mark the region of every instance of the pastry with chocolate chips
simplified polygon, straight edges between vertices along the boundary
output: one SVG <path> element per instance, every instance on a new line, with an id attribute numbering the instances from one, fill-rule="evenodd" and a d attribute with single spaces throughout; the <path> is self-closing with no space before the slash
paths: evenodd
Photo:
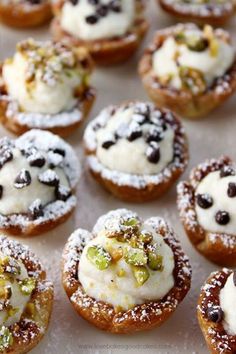
<path id="1" fill-rule="evenodd" d="M 184 171 L 188 161 L 188 145 L 184 130 L 179 120 L 173 113 L 168 110 L 156 108 L 152 103 L 136 102 L 129 102 L 116 106 L 110 106 L 106 108 L 87 126 L 84 137 L 85 148 L 89 170 L 95 179 L 108 190 L 117 197 L 123 200 L 133 202 L 143 202 L 157 198 L 167 191 Z"/>
<path id="2" fill-rule="evenodd" d="M 220 26 L 224 25 L 232 19 L 235 13 L 236 8 L 236 4 L 235 0 L 171 0 L 156 0 L 160 5 L 164 11 L 165 11 L 176 18 L 181 21 L 190 21 L 202 25 L 208 24 L 214 26 Z"/>
<path id="3" fill-rule="evenodd" d="M 191 279 L 191 268 L 188 258 L 184 253 L 174 232 L 164 219 L 157 217 L 152 217 L 144 221 L 134 212 L 124 209 L 111 211 L 99 218 L 96 224 L 91 232 L 81 229 L 75 231 L 68 240 L 63 253 L 62 264 L 62 279 L 64 288 L 73 307 L 79 315 L 100 329 L 117 334 L 131 333 L 158 327 L 169 318 L 183 300 L 190 289 Z"/>
<path id="4" fill-rule="evenodd" d="M 236 314 L 235 310 L 236 296 L 236 272 L 225 268 L 222 270 L 212 273 L 206 281 L 201 290 L 197 309 L 199 324 L 206 341 L 209 351 L 213 354 L 232 354 L 236 352 Z"/>
<path id="5" fill-rule="evenodd" d="M 37 235 L 50 230 L 62 223 L 70 216 L 74 209 L 76 204 L 75 189 L 79 176 L 78 161 L 74 151 L 67 143 L 57 136 L 49 132 L 37 130 L 32 130 L 15 140 L 4 138 L 0 139 L 0 230 L 13 235 L 28 236 Z"/>
<path id="6" fill-rule="evenodd" d="M 177 189 L 178 193 L 178 206 L 182 223 L 190 240 L 198 251 L 209 260 L 220 265 L 236 267 L 236 173 L 236 169 L 235 165 L 229 157 L 221 157 L 217 159 L 208 160 L 193 169 L 191 173 L 188 181 L 180 182 Z"/>
<path id="7" fill-rule="evenodd" d="M 203 28 L 192 24 L 178 24 L 178 25 L 157 31 L 151 44 L 146 50 L 139 64 L 139 73 L 144 86 L 151 99 L 161 107 L 166 107 L 176 112 L 181 116 L 185 118 L 197 119 L 203 117 L 222 104 L 236 92 L 236 62 L 235 51 L 233 47 L 229 33 L 221 29 L 214 29 L 210 26 L 206 24 Z"/>
<path id="8" fill-rule="evenodd" d="M 21 28 L 23 29 L 35 27 L 48 23 L 52 16 L 52 11 L 51 7 L 50 0 L 2 0 L 0 3 L 0 21 L 7 25 L 11 27 Z"/>
<path id="9" fill-rule="evenodd" d="M 50 41 L 41 42 L 31 39 L 27 39 L 17 44 L 16 52 L 12 58 L 6 60 L 0 64 L 0 121 L 7 129 L 16 134 L 20 135 L 29 130 L 34 128 L 48 130 L 63 137 L 67 136 L 76 130 L 87 116 L 93 104 L 95 97 L 94 89 L 91 88 L 89 83 L 93 65 L 90 56 L 85 48 L 81 48 L 73 49 L 61 43 L 54 43 Z"/>
<path id="10" fill-rule="evenodd" d="M 144 15 L 144 7 L 143 0 L 101 0 L 97 1 L 83 0 L 56 0 L 53 4 L 53 10 L 55 17 L 52 23 L 52 32 L 54 40 L 59 41 L 63 40 L 75 47 L 82 45 L 88 49 L 96 63 L 100 65 L 107 65 L 119 63 L 127 60 L 138 48 L 148 29 L 149 25 Z"/>
<path id="11" fill-rule="evenodd" d="M 9 353 L 15 354 L 26 353 L 30 351 L 41 341 L 47 330 L 51 314 L 53 302 L 53 284 L 47 279 L 47 275 L 39 259 L 30 251 L 28 247 L 21 244 L 4 236 L 0 235 L 0 294 L 0 352 L 4 354 Z"/>

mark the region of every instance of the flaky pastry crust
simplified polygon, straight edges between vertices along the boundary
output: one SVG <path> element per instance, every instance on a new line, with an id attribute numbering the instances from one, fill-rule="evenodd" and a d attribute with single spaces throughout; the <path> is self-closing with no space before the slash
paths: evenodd
<path id="1" fill-rule="evenodd" d="M 64 249 L 62 259 L 62 280 L 63 286 L 72 305 L 78 314 L 91 323 L 100 329 L 117 334 L 123 334 L 146 330 L 159 326 L 170 317 L 175 310 L 179 303 L 183 300 L 190 288 L 191 282 L 191 269 L 188 258 L 184 253 L 173 231 L 167 223 L 161 218 L 150 218 L 148 220 L 163 237 L 174 253 L 175 267 L 173 274 L 175 281 L 175 285 L 162 300 L 152 301 L 140 305 L 136 305 L 134 308 L 124 312 L 116 312 L 113 306 L 107 303 L 102 302 L 88 296 L 83 289 L 81 284 L 78 279 L 78 268 L 81 254 L 87 242 L 95 236 L 87 231 L 79 229 L 70 237 Z"/>
<path id="2" fill-rule="evenodd" d="M 211 172 L 218 171 L 226 166 L 232 166 L 233 164 L 232 160 L 228 157 L 224 156 L 218 159 L 212 159 L 201 164 L 192 171 L 189 180 L 187 181 L 180 182 L 177 189 L 178 195 L 177 202 L 181 220 L 187 235 L 194 246 L 201 254 L 209 260 L 217 264 L 225 266 L 236 266 L 236 236 L 222 233 L 215 233 L 204 230 L 198 222 L 195 206 L 195 192 L 196 188 L 203 178 Z"/>
<path id="3" fill-rule="evenodd" d="M 87 156 L 89 170 L 94 178 L 106 189 L 119 199 L 129 202 L 133 202 L 140 203 L 145 202 L 159 198 L 162 195 L 171 187 L 184 171 L 188 163 L 189 158 L 188 151 L 188 141 L 180 121 L 174 114 L 168 115 L 169 111 L 164 109 L 162 111 L 166 113 L 165 118 L 165 122 L 169 124 L 174 131 L 174 154 L 173 161 L 168 164 L 158 175 L 151 175 L 155 179 L 149 180 L 150 175 L 146 175 L 141 176 L 135 175 L 138 183 L 132 184 L 132 182 L 128 183 L 127 180 L 127 176 L 131 177 L 131 174 L 127 174 L 117 171 L 112 171 L 104 166 L 99 161 L 95 168 L 92 160 L 98 160 L 96 156 L 96 149 L 90 149 L 89 142 L 84 139 L 85 152 Z M 111 106 L 106 109 L 111 112 L 118 108 L 115 106 Z M 95 118 L 90 129 L 96 128 L 97 121 Z M 125 183 L 121 182 L 122 178 L 127 181 Z M 116 174 L 112 177 L 113 172 Z"/>
<path id="4" fill-rule="evenodd" d="M 36 287 L 31 296 L 30 302 L 34 304 L 35 312 L 33 318 L 25 311 L 21 317 L 21 321 L 9 327 L 13 337 L 13 344 L 4 351 L 0 352 L 4 354 L 10 353 L 13 354 L 20 354 L 27 353 L 35 347 L 43 337 L 48 327 L 52 309 L 53 301 L 53 284 L 47 280 L 46 273 L 37 257 L 25 246 L 16 241 L 8 239 L 9 238 L 0 235 L 0 252 L 7 256 L 10 256 L 21 261 L 27 269 L 29 275 L 32 275 L 36 280 Z"/>
<path id="5" fill-rule="evenodd" d="M 125 61 L 129 59 L 134 53 L 138 48 L 140 44 L 147 32 L 149 28 L 149 24 L 147 20 L 142 16 L 143 11 L 143 7 L 142 3 L 138 0 L 137 11 L 137 18 L 129 32 L 124 36 L 111 39 L 107 39 L 90 41 L 86 41 L 76 38 L 75 38 L 61 28 L 59 18 L 62 7 L 65 1 L 61 0 L 54 3 L 53 7 L 53 11 L 55 15 L 55 19 L 52 21 L 51 30 L 54 40 L 58 41 L 62 41 L 69 45 L 76 47 L 78 46 L 82 46 L 86 47 L 89 51 L 96 64 L 101 65 L 112 65 L 120 63 Z"/>
<path id="6" fill-rule="evenodd" d="M 77 92 L 75 93 L 77 100 L 77 108 L 81 113 L 81 117 L 76 121 L 71 123 L 63 124 L 60 122 L 49 126 L 47 121 L 51 119 L 45 115 L 45 125 L 41 124 L 38 126 L 34 126 L 31 124 L 24 124 L 18 119 L 17 115 L 19 111 L 8 113 L 8 108 L 11 103 L 11 98 L 8 94 L 6 85 L 4 83 L 2 76 L 2 68 L 3 64 L 0 63 L 0 121 L 8 130 L 17 135 L 21 135 L 29 130 L 36 128 L 43 130 L 47 130 L 62 137 L 66 137 L 74 133 L 77 128 L 83 123 L 89 114 L 92 107 L 96 98 L 96 90 L 86 84 Z M 78 48 L 77 53 L 78 57 L 78 61 L 82 63 L 85 71 L 86 70 L 90 75 L 93 69 L 93 63 L 89 55 L 87 50 L 83 48 Z"/>
<path id="7" fill-rule="evenodd" d="M 227 334 L 223 326 L 222 321 L 218 322 L 213 322 L 208 318 L 207 313 L 209 308 L 214 307 L 219 307 L 220 303 L 219 298 L 219 294 L 221 290 L 224 286 L 228 278 L 232 273 L 232 271 L 225 268 L 222 270 L 211 274 L 202 288 L 198 302 L 197 314 L 200 327 L 204 336 L 209 349 L 212 354 L 231 354 L 236 352 L 236 336 L 234 336 Z"/>
<path id="8" fill-rule="evenodd" d="M 9 26 L 19 28 L 27 28 L 36 27 L 41 25 L 49 21 L 52 17 L 52 13 L 50 1 L 44 1 L 39 4 L 32 4 L 24 2 L 14 3 L 14 5 L 11 1 L 7 2 L 1 1 L 0 6 L 0 21 Z"/>
<path id="9" fill-rule="evenodd" d="M 214 6 L 214 4 L 210 5 L 206 2 L 198 5 L 198 8 L 191 7 L 191 4 L 182 2 L 183 3 L 178 3 L 173 1 L 157 0 L 157 2 L 162 8 L 165 11 L 176 18 L 181 21 L 193 22 L 202 25 L 208 24 L 214 26 L 223 26 L 234 16 L 236 8 L 236 2 L 233 0 L 231 2 L 231 6 L 229 6 L 228 2 L 224 4 L 222 3 L 218 6 Z"/>
<path id="10" fill-rule="evenodd" d="M 203 94 L 195 95 L 186 90 L 176 90 L 166 85 L 162 85 L 159 79 L 155 75 L 152 69 L 152 57 L 154 52 L 160 47 L 167 37 L 177 32 L 180 28 L 184 29 L 191 28 L 191 24 L 173 26 L 166 29 L 157 31 L 151 45 L 146 50 L 139 64 L 139 73 L 147 93 L 154 102 L 161 107 L 166 107 L 174 111 L 184 118 L 195 119 L 203 117 L 222 104 L 236 91 L 236 58 L 232 66 L 225 75 L 215 80 L 212 86 L 207 89 Z M 225 31 L 218 29 L 216 32 L 218 38 L 222 38 L 229 42 L 230 42 L 229 35 Z"/>

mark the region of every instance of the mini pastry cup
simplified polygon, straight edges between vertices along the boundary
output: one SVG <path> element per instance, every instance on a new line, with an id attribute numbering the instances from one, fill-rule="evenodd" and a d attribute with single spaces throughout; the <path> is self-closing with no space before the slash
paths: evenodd
<path id="1" fill-rule="evenodd" d="M 188 144 L 185 132 L 179 119 L 170 111 L 164 109 L 162 110 L 165 114 L 165 122 L 171 126 L 174 131 L 174 156 L 172 161 L 157 175 L 134 175 L 108 169 L 99 161 L 96 155 L 96 141 L 92 148 L 90 138 L 93 136 L 95 140 L 94 134 L 97 124 L 102 124 L 99 116 L 92 121 L 87 127 L 85 132 L 84 139 L 85 152 L 87 156 L 87 162 L 89 170 L 95 180 L 116 197 L 127 202 L 141 203 L 156 199 L 163 195 L 171 187 L 184 171 L 188 163 Z M 119 107 L 111 106 L 104 110 L 111 116 L 112 112 Z"/>
<path id="2" fill-rule="evenodd" d="M 220 303 L 219 299 L 219 295 L 221 290 L 224 286 L 228 278 L 232 273 L 232 271 L 225 268 L 217 272 L 211 274 L 202 288 L 198 302 L 197 312 L 199 324 L 209 349 L 212 354 L 218 354 L 222 353 L 227 354 L 231 354 L 236 352 L 236 336 L 234 336 L 227 334 L 223 326 L 222 321 L 218 322 L 213 322 L 208 318 L 207 313 L 209 308 L 219 308 Z"/>
<path id="3" fill-rule="evenodd" d="M 33 220 L 30 213 L 23 213 L 4 215 L 0 213 L 0 233 L 2 233 L 19 237 L 28 237 L 37 236 L 50 231 L 68 220 L 74 211 L 77 203 L 76 190 L 76 185 L 77 185 L 80 173 L 78 166 L 78 162 L 75 153 L 70 145 L 64 142 L 65 153 L 66 153 L 65 158 L 69 156 L 72 158 L 73 170 L 73 177 L 66 175 L 70 179 L 71 189 L 71 194 L 66 201 L 56 200 L 43 207 L 44 215 Z M 28 132 L 17 139 L 23 148 L 27 139 L 37 140 L 36 146 L 40 147 L 40 142 L 49 137 L 40 134 L 51 134 L 48 132 L 41 131 L 36 129 Z M 53 149 L 54 145 L 52 135 L 48 150 Z M 63 140 L 56 136 L 57 141 L 63 141 Z"/>
<path id="4" fill-rule="evenodd" d="M 28 123 L 23 122 L 18 118 L 18 114 L 21 113 L 27 114 L 27 112 L 21 111 L 12 112 L 8 115 L 8 109 L 12 103 L 12 99 L 8 94 L 6 85 L 4 83 L 2 76 L 2 70 L 3 64 L 0 63 L 0 123 L 11 132 L 17 135 L 21 135 L 26 132 L 32 129 L 36 129 L 47 130 L 64 138 L 74 133 L 76 129 L 80 127 L 90 113 L 96 97 L 96 90 L 86 84 L 75 93 L 75 96 L 77 100 L 77 104 L 75 108 L 79 109 L 80 115 L 76 120 L 72 119 L 70 123 L 68 118 L 66 124 L 63 124 L 59 114 L 58 119 L 54 119 L 52 123 L 50 118 L 54 118 L 54 116 L 45 114 L 40 116 L 46 116 L 40 122 L 36 124 L 35 121 Z M 93 68 L 93 63 L 87 50 L 81 47 L 77 49 L 78 60 L 83 63 L 84 68 L 90 76 Z M 67 112 L 61 112 L 66 114 Z M 28 114 L 32 115 L 32 113 L 28 113 Z M 69 117 L 70 112 L 68 112 Z"/>
<path id="5" fill-rule="evenodd" d="M 199 4 L 198 7 L 194 6 L 190 3 L 183 3 L 185 2 L 179 3 L 174 1 L 164 0 L 156 0 L 163 10 L 170 14 L 172 16 L 180 21 L 197 23 L 199 25 L 203 25 L 208 24 L 214 26 L 222 26 L 229 22 L 231 18 L 235 15 L 236 5 L 235 0 L 231 0 L 231 6 L 229 6 L 229 2 L 219 4 L 218 6 L 210 5 L 206 3 Z"/>
<path id="6" fill-rule="evenodd" d="M 96 64 L 104 66 L 117 64 L 128 60 L 133 55 L 140 45 L 149 28 L 149 23 L 143 16 L 144 7 L 141 2 L 137 0 L 137 18 L 132 27 L 127 34 L 121 37 L 116 37 L 109 39 L 86 41 L 74 37 L 62 29 L 60 23 L 60 17 L 61 9 L 65 2 L 65 0 L 58 0 L 53 5 L 53 10 L 55 17 L 53 21 L 52 20 L 51 30 L 54 40 L 58 41 L 62 41 L 74 47 L 83 46 L 87 48 Z"/>
<path id="7" fill-rule="evenodd" d="M 223 233 L 213 233 L 202 228 L 198 221 L 195 206 L 195 191 L 198 185 L 202 180 L 206 176 L 211 172 L 218 171 L 227 166 L 233 166 L 233 161 L 228 157 L 224 156 L 217 159 L 212 159 L 201 164 L 191 171 L 190 179 L 187 181 L 180 182 L 177 188 L 177 203 L 181 220 L 187 235 L 197 251 L 210 261 L 219 265 L 227 266 L 231 267 L 236 266 L 236 236 Z"/>
<path id="8" fill-rule="evenodd" d="M 4 351 L 0 352 L 4 354 L 9 353 L 15 354 L 27 353 L 37 345 L 43 337 L 48 327 L 52 310 L 54 293 L 52 283 L 47 280 L 46 273 L 37 257 L 25 246 L 14 240 L 11 240 L 4 236 L 0 236 L 0 252 L 7 256 L 9 256 L 21 261 L 24 265 L 29 273 L 36 279 L 36 287 L 31 296 L 30 302 L 34 308 L 34 315 L 32 316 L 26 309 L 23 314 L 20 321 L 9 327 L 10 330 L 13 336 L 13 342 L 11 346 Z"/>
<path id="9" fill-rule="evenodd" d="M 11 27 L 15 27 L 20 29 L 36 27 L 48 22 L 52 18 L 52 13 L 50 1 L 45 1 L 40 4 L 33 4 L 21 2 L 17 3 L 7 2 L 1 1 L 0 6 L 0 21 L 5 24 Z"/>
<path id="10" fill-rule="evenodd" d="M 236 57 L 232 66 L 223 76 L 218 78 L 204 93 L 197 95 L 192 94 L 190 91 L 173 89 L 169 86 L 161 84 L 160 80 L 155 75 L 152 68 L 152 58 L 154 53 L 168 37 L 176 33 L 180 30 L 190 29 L 195 26 L 192 24 L 181 24 L 157 31 L 154 37 L 152 44 L 146 50 L 139 64 L 139 73 L 145 88 L 149 96 L 155 103 L 161 107 L 166 107 L 174 111 L 182 117 L 192 119 L 197 119 L 205 116 L 225 102 L 229 98 L 233 95 L 236 90 Z M 220 29 L 215 30 L 216 36 L 230 42 L 230 38 L 228 33 Z"/>
<path id="11" fill-rule="evenodd" d="M 165 241 L 171 248 L 174 254 L 175 264 L 175 268 L 173 274 L 175 281 L 174 287 L 160 300 L 147 302 L 141 305 L 136 305 L 134 308 L 124 312 L 116 312 L 113 306 L 107 303 L 94 299 L 87 295 L 78 279 L 78 270 L 80 258 L 84 247 L 95 235 L 85 230 L 79 229 L 71 235 L 64 249 L 62 259 L 62 283 L 68 297 L 72 305 L 77 313 L 89 322 L 98 328 L 105 331 L 117 334 L 123 334 L 146 330 L 159 326 L 168 319 L 189 291 L 191 283 L 191 268 L 188 258 L 184 253 L 173 231 L 165 221 L 160 217 L 147 219 L 163 237 Z"/>

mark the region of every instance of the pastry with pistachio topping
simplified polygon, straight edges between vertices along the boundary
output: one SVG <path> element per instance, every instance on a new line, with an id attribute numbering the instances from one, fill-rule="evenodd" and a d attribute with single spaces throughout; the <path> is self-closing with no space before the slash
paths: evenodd
<path id="1" fill-rule="evenodd" d="M 55 0 L 53 3 L 53 9 L 55 18 L 52 24 L 52 31 L 54 39 L 58 41 L 64 40 L 74 46 L 85 46 L 90 52 L 96 63 L 103 65 L 113 64 L 125 61 L 136 51 L 140 44 L 148 29 L 148 23 L 144 15 L 144 0 L 101 0 L 97 1 L 85 0 Z"/>
<path id="2" fill-rule="evenodd" d="M 76 205 L 75 189 L 79 178 L 79 164 L 75 153 L 71 147 L 59 137 L 49 132 L 38 130 L 31 130 L 15 140 L 4 138 L 0 139 L 0 228 L 3 232 L 19 236 L 30 236 L 37 235 L 50 230 L 67 220 L 72 213 Z"/>
<path id="3" fill-rule="evenodd" d="M 37 258 L 26 246 L 0 235 L 0 353 L 26 353 L 36 346 L 43 336 L 47 329 L 51 313 L 53 300 L 53 286 L 46 278 L 46 274 L 40 262 Z"/>
<path id="4" fill-rule="evenodd" d="M 236 164 L 228 156 L 223 156 L 217 159 L 213 158 L 205 161 L 194 168 L 191 172 L 188 180 L 180 182 L 177 189 L 178 199 L 178 207 L 181 219 L 187 235 L 194 246 L 201 254 L 209 260 L 222 266 L 236 267 Z"/>
<path id="5" fill-rule="evenodd" d="M 191 118 L 199 118 L 209 113 L 231 97 L 236 90 L 236 62 L 235 51 L 232 45 L 230 37 L 226 31 L 219 29 L 214 30 L 211 26 L 205 25 L 203 29 L 192 24 L 181 24 L 162 30 L 156 32 L 153 42 L 144 54 L 139 65 L 139 72 L 145 88 L 153 101 L 161 106 L 167 107 L 184 117 Z"/>
<path id="6" fill-rule="evenodd" d="M 185 132 L 179 120 L 171 111 L 164 109 L 160 109 L 151 103 L 139 102 L 125 102 L 119 106 L 109 106 L 103 110 L 86 128 L 84 136 L 84 142 L 88 165 L 90 171 L 96 180 L 113 194 L 120 199 L 131 202 L 143 202 L 155 199 L 159 197 L 166 192 L 184 171 L 188 161 L 188 144 Z"/>
<path id="7" fill-rule="evenodd" d="M 220 26 L 225 24 L 234 16 L 236 8 L 236 0 L 156 0 L 165 11 L 176 18 L 182 21 L 189 21 L 194 22 L 198 24 L 205 25 L 206 23 L 215 26 Z"/>
<path id="8" fill-rule="evenodd" d="M 74 308 L 79 314 L 98 328 L 115 333 L 130 333 L 151 328 L 162 324 L 175 310 L 178 305 L 185 297 L 190 287 L 191 277 L 191 268 L 187 257 L 182 250 L 180 244 L 173 231 L 163 219 L 158 217 L 153 217 L 144 221 L 134 212 L 124 209 L 118 209 L 101 216 L 91 232 L 81 229 L 76 230 L 70 237 L 63 252 L 62 272 L 63 286 Z"/>
<path id="9" fill-rule="evenodd" d="M 236 298 L 236 271 L 225 268 L 211 274 L 202 287 L 198 302 L 198 306 L 197 311 L 199 324 L 211 354 L 232 354 L 236 352 L 236 312 L 235 308 Z"/>
<path id="10" fill-rule="evenodd" d="M 9 26 L 19 28 L 30 28 L 42 25 L 50 20 L 52 13 L 50 0 L 0 0 L 0 21 Z"/>
<path id="11" fill-rule="evenodd" d="M 59 135 L 64 136 L 71 134 L 81 123 L 85 119 L 89 112 L 93 103 L 95 96 L 93 89 L 89 85 L 89 81 L 92 68 L 90 56 L 85 48 L 72 49 L 60 43 L 54 43 L 50 41 L 40 42 L 31 39 L 27 39 L 17 44 L 16 52 L 12 58 L 6 60 L 1 64 L 0 77 L 0 120 L 4 126 L 15 134 L 19 135 L 30 129 L 36 128 L 51 131 Z"/>

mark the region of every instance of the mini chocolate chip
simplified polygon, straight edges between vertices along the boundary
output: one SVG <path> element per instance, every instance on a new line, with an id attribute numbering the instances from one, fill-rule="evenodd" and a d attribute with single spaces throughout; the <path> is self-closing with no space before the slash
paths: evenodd
<path id="1" fill-rule="evenodd" d="M 142 135 L 142 130 L 135 130 L 137 131 L 133 131 L 129 132 L 128 137 L 127 135 L 127 140 L 131 142 L 141 137 Z"/>
<path id="2" fill-rule="evenodd" d="M 58 154 L 64 157 L 65 157 L 66 153 L 64 149 L 58 148 L 53 148 L 55 149 L 50 149 L 50 151 L 52 151 L 56 154 Z"/>
<path id="3" fill-rule="evenodd" d="M 223 225 L 227 225 L 230 221 L 230 217 L 228 212 L 224 211 L 218 211 L 215 216 L 215 219 L 218 224 Z"/>
<path id="4" fill-rule="evenodd" d="M 234 271 L 233 276 L 233 280 L 235 287 L 236 285 L 236 271 Z"/>
<path id="5" fill-rule="evenodd" d="M 37 5 L 41 3 L 41 0 L 27 0 L 30 4 L 35 5 Z"/>
<path id="6" fill-rule="evenodd" d="M 160 150 L 159 145 L 155 142 L 151 142 L 146 152 L 147 158 L 149 162 L 156 164 L 159 162 L 160 158 Z"/>
<path id="7" fill-rule="evenodd" d="M 65 201 L 71 196 L 71 192 L 70 188 L 69 188 L 65 186 L 58 186 L 55 190 L 55 195 L 57 200 Z"/>
<path id="8" fill-rule="evenodd" d="M 85 19 L 87 23 L 92 25 L 97 23 L 98 21 L 98 17 L 95 15 L 89 15 L 91 16 L 87 16 Z"/>
<path id="9" fill-rule="evenodd" d="M 10 162 L 13 158 L 13 154 L 11 150 L 7 147 L 2 147 L 0 150 L 0 168 L 1 168 L 6 164 L 4 163 Z"/>
<path id="10" fill-rule="evenodd" d="M 45 171 L 38 176 L 38 180 L 42 183 L 48 186 L 55 187 L 57 187 L 59 183 L 59 178 L 55 171 L 49 169 Z"/>
<path id="11" fill-rule="evenodd" d="M 206 209 L 210 208 L 213 204 L 213 199 L 209 194 L 205 193 L 206 194 L 198 194 L 197 197 L 197 203 L 201 208 Z"/>
<path id="12" fill-rule="evenodd" d="M 207 316 L 209 320 L 215 323 L 218 323 L 222 321 L 224 313 L 223 312 L 221 308 L 219 307 L 211 307 L 213 308 L 208 308 L 207 312 Z"/>
<path id="13" fill-rule="evenodd" d="M 163 138 L 162 133 L 161 135 L 160 131 L 156 130 L 152 130 L 152 131 L 147 133 L 146 140 L 147 143 L 150 143 L 151 141 L 160 142 Z"/>
<path id="14" fill-rule="evenodd" d="M 108 11 L 109 10 L 107 5 L 102 5 L 98 7 L 97 10 L 97 14 L 102 17 L 105 17 L 107 15 Z"/>
<path id="15" fill-rule="evenodd" d="M 102 144 L 102 146 L 104 149 L 108 149 L 112 146 L 115 145 L 115 141 L 110 140 L 106 140 L 108 141 L 104 141 Z"/>
<path id="16" fill-rule="evenodd" d="M 147 120 L 150 116 L 150 106 L 144 103 L 143 104 L 139 104 L 135 107 L 134 112 L 135 114 L 139 114 L 143 115 Z"/>
<path id="17" fill-rule="evenodd" d="M 0 200 L 2 198 L 3 192 L 3 187 L 4 186 L 0 185 Z"/>
<path id="18" fill-rule="evenodd" d="M 110 5 L 110 9 L 113 11 L 118 13 L 122 11 L 122 8 L 119 1 L 115 0 L 111 1 Z"/>
<path id="19" fill-rule="evenodd" d="M 31 184 L 31 176 L 29 171 L 24 169 L 22 169 L 15 179 L 14 183 L 14 187 L 18 189 L 21 189 Z"/>
<path id="20" fill-rule="evenodd" d="M 73 5 L 77 5 L 79 1 L 80 0 L 69 0 Z"/>
<path id="21" fill-rule="evenodd" d="M 146 123 L 148 123 L 148 121 L 146 117 L 140 113 L 135 113 L 134 115 L 133 113 L 132 119 L 140 125 L 142 125 Z"/>
<path id="22" fill-rule="evenodd" d="M 30 166 L 35 167 L 36 167 L 40 168 L 44 166 L 46 161 L 44 157 L 39 155 L 35 155 L 37 156 L 30 156 L 28 159 Z"/>
<path id="23" fill-rule="evenodd" d="M 101 0 L 88 0 L 88 2 L 92 5 L 98 5 L 100 1 Z"/>
<path id="24" fill-rule="evenodd" d="M 235 176 L 235 171 L 233 167 L 229 166 L 225 166 L 221 169 L 220 174 L 220 176 L 221 178 L 231 176 Z"/>
<path id="25" fill-rule="evenodd" d="M 231 198 L 236 197 L 236 183 L 231 182 L 228 184 L 228 188 L 227 192 L 228 196 L 229 197 Z"/>
<path id="26" fill-rule="evenodd" d="M 43 207 L 41 201 L 39 199 L 35 200 L 31 205 L 30 204 L 29 211 L 33 219 L 36 219 L 43 216 L 44 214 Z"/>

